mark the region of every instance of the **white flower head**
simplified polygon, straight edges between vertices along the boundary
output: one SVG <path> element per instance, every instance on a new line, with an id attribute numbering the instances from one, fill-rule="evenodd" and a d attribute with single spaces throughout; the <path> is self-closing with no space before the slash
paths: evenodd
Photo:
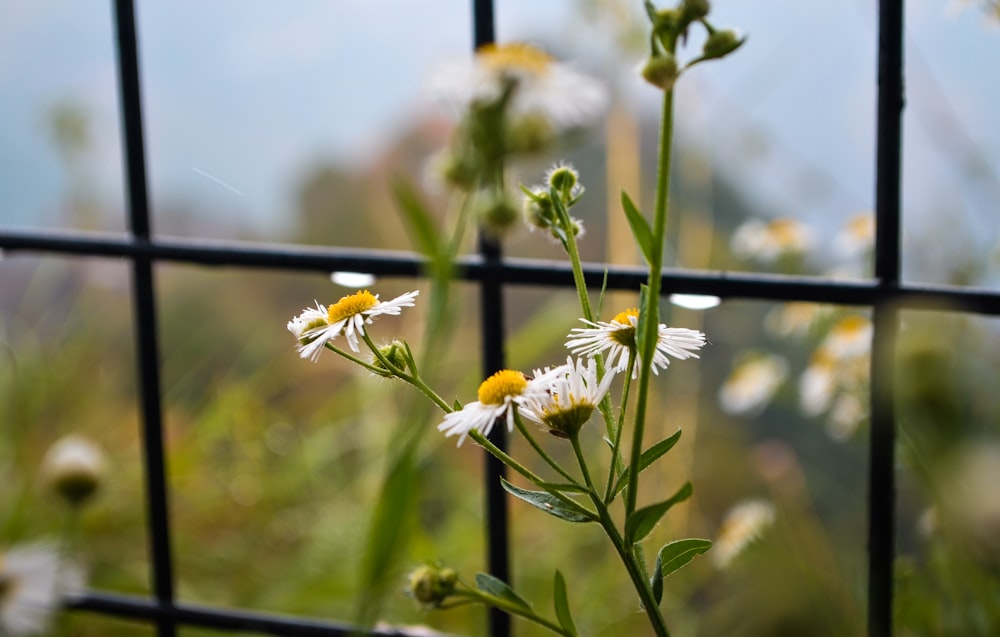
<path id="1" fill-rule="evenodd" d="M 731 414 L 750 414 L 757 413 L 766 406 L 787 377 L 788 369 L 787 361 L 779 356 L 768 354 L 757 354 L 746 358 L 736 365 L 719 391 L 719 402 L 724 412 Z"/>
<path id="2" fill-rule="evenodd" d="M 481 383 L 477 392 L 477 401 L 468 403 L 461 409 L 447 414 L 437 428 L 447 436 L 459 435 L 457 446 L 461 446 L 470 431 L 477 431 L 484 436 L 488 436 L 496 422 L 504 419 L 510 432 L 514 427 L 514 411 L 517 407 L 533 397 L 549 392 L 551 383 L 566 371 L 563 365 L 552 369 L 538 370 L 530 378 L 520 371 L 504 369 L 495 373 Z"/>
<path id="3" fill-rule="evenodd" d="M 55 442 L 46 454 L 41 467 L 41 477 L 46 486 L 73 506 L 81 505 L 91 497 L 100 486 L 106 471 L 106 463 L 104 455 L 100 448 L 86 437 L 76 434 L 72 434 L 64 437 Z"/>
<path id="4" fill-rule="evenodd" d="M 634 308 L 619 313 L 610 322 L 581 320 L 590 327 L 584 328 L 572 328 L 565 346 L 576 355 L 585 355 L 591 357 L 606 351 L 608 364 L 618 372 L 625 371 L 628 366 L 629 354 L 636 349 L 636 331 L 638 327 L 639 311 Z M 669 365 L 671 357 L 681 360 L 699 357 L 695 352 L 705 345 L 706 337 L 702 332 L 683 328 L 672 328 L 660 323 L 652 364 L 652 371 L 657 375 L 659 369 L 666 369 Z M 638 353 L 633 375 L 635 379 L 642 364 L 638 358 Z"/>
<path id="5" fill-rule="evenodd" d="M 808 366 L 801 375 L 798 383 L 800 402 L 800 407 L 803 413 L 810 416 L 816 416 L 826 411 L 832 402 L 837 389 L 838 383 L 835 360 L 821 349 L 815 352 Z"/>
<path id="6" fill-rule="evenodd" d="M 715 565 L 721 569 L 726 567 L 768 528 L 774 523 L 775 515 L 774 505 L 764 500 L 748 500 L 733 506 L 726 515 L 718 532 L 710 554 Z"/>
<path id="7" fill-rule="evenodd" d="M 378 296 L 364 290 L 344 297 L 324 309 L 318 302 L 315 308 L 307 308 L 298 316 L 294 318 L 286 325 L 298 342 L 298 350 L 301 357 L 316 361 L 326 344 L 332 341 L 343 333 L 350 347 L 354 352 L 359 352 L 359 336 L 363 333 L 365 324 L 371 324 L 374 318 L 381 315 L 399 315 L 403 307 L 412 307 L 419 291 L 408 292 L 389 301 L 379 302 Z"/>
<path id="8" fill-rule="evenodd" d="M 567 357 L 567 363 L 563 367 L 564 371 L 551 380 L 547 392 L 538 392 L 526 395 L 521 403 L 520 412 L 527 418 L 545 427 L 549 432 L 558 437 L 567 438 L 575 435 L 587 421 L 609 390 L 614 374 L 609 370 L 602 379 L 598 379 L 596 360 L 592 357 L 586 360 L 579 358 L 574 362 L 571 357 Z"/>
<path id="9" fill-rule="evenodd" d="M 785 255 L 805 253 L 813 244 L 813 235 L 809 228 L 801 222 L 791 218 L 782 218 L 765 222 L 758 220 L 749 220 L 736 229 L 731 240 L 731 248 L 736 255 L 746 258 L 751 258 L 764 262 L 773 262 Z"/>
<path id="10" fill-rule="evenodd" d="M 595 80 L 554 59 L 540 49 L 524 43 L 490 44 L 480 48 L 472 60 L 443 66 L 431 79 L 430 89 L 443 103 L 459 112 L 464 112 L 471 106 L 496 102 L 509 90 L 513 90 L 506 111 L 515 126 L 520 122 L 531 122 L 545 126 L 554 135 L 591 124 L 603 112 L 608 98 L 603 87 Z"/>
<path id="11" fill-rule="evenodd" d="M 834 240 L 834 249 L 838 256 L 846 258 L 854 258 L 867 253 L 873 249 L 875 237 L 875 225 L 874 214 L 869 210 L 850 217 Z"/>
<path id="12" fill-rule="evenodd" d="M 851 314 L 837 321 L 832 327 L 821 345 L 824 350 L 833 358 L 843 361 L 866 357 L 870 352 L 873 334 L 873 328 L 869 318 L 859 314 Z"/>
<path id="13" fill-rule="evenodd" d="M 0 550 L 0 635 L 7 637 L 20 637 L 45 634 L 53 616 L 61 607 L 63 595 L 78 592 L 82 587 L 82 575 L 78 568 L 63 559 L 52 544 L 40 543 L 12 547 L 8 550 Z"/>

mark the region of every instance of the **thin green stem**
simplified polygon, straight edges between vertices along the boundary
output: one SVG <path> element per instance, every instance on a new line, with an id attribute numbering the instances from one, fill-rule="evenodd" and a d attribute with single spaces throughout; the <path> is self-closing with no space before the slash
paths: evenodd
<path id="1" fill-rule="evenodd" d="M 635 424 L 632 441 L 630 466 L 637 468 L 643 447 L 643 438 L 652 368 L 652 363 L 658 336 L 659 318 L 659 302 L 663 261 L 663 251 L 669 195 L 673 118 L 673 89 L 665 91 L 663 105 L 653 229 L 653 249 L 651 250 L 644 316 L 640 316 L 641 338 L 636 338 L 642 349 L 639 358 L 641 364 L 635 414 Z M 626 515 L 631 515 L 636 507 L 638 484 L 638 471 L 631 471 L 625 500 L 626 506 Z"/>
<path id="2" fill-rule="evenodd" d="M 360 330 L 363 339 L 378 360 L 394 376 L 413 386 L 420 391 L 439 407 L 446 413 L 454 411 L 450 405 L 431 388 L 418 376 L 409 374 L 405 370 L 401 369 L 388 360 L 378 347 L 375 346 L 370 337 L 364 329 Z M 375 367 L 376 370 L 384 375 L 384 371 Z M 373 367 L 366 364 L 365 367 Z"/>
<path id="3" fill-rule="evenodd" d="M 567 637 L 574 637 L 572 633 L 566 630 L 557 624 L 535 613 L 528 607 L 517 604 L 500 597 L 492 595 L 466 585 L 468 590 L 454 591 L 453 596 L 467 598 L 499 609 L 512 615 L 518 616 L 535 623 L 557 634 Z"/>
<path id="4" fill-rule="evenodd" d="M 636 360 L 636 354 L 634 350 L 630 350 L 620 404 L 618 421 L 615 429 L 612 450 L 612 465 L 609 471 L 604 501 L 610 503 L 614 496 L 614 486 L 620 473 L 616 469 L 621 465 L 620 452 L 622 433 L 624 427 L 626 408 L 632 381 L 632 376 Z"/>
<path id="5" fill-rule="evenodd" d="M 517 428 L 535 451 L 549 466 L 575 486 L 581 486 L 573 476 L 569 473 L 543 449 L 531 434 L 527 427 L 525 426 L 519 413 L 515 412 L 514 421 Z"/>

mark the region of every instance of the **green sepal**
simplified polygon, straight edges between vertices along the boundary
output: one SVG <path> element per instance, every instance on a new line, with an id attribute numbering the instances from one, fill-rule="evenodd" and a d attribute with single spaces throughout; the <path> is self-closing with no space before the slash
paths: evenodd
<path id="1" fill-rule="evenodd" d="M 567 634 L 575 637 L 577 634 L 576 628 L 570 611 L 565 581 L 561 573 L 558 569 L 555 571 L 554 584 L 554 592 L 553 596 L 556 615 L 560 624 Z"/>
<path id="2" fill-rule="evenodd" d="M 547 513 L 570 522 L 582 523 L 596 521 L 596 515 L 582 506 L 569 503 L 548 492 L 542 491 L 529 491 L 515 486 L 501 477 L 502 487 L 511 495 L 526 502 Z"/>
<path id="3" fill-rule="evenodd" d="M 654 462 L 672 449 L 679 440 L 682 430 L 678 429 L 674 434 L 652 446 L 641 454 L 638 469 L 640 473 Z M 631 467 L 626 467 L 623 471 L 618 480 L 612 493 L 614 498 L 628 483 L 628 477 Z"/>
<path id="4" fill-rule="evenodd" d="M 621 193 L 621 200 L 623 209 L 633 235 L 645 258 L 648 263 L 652 261 L 653 251 L 653 236 L 651 228 L 648 221 L 636 207 L 624 189 Z"/>
<path id="5" fill-rule="evenodd" d="M 639 542 L 649 534 L 665 513 L 676 504 L 687 500 L 693 493 L 692 483 L 688 482 L 670 498 L 662 502 L 638 509 L 627 519 L 625 527 L 625 536 L 628 543 L 633 544 Z"/>
<path id="6" fill-rule="evenodd" d="M 708 551 L 712 545 L 712 541 L 704 539 L 689 538 L 673 541 L 663 546 L 658 553 L 654 570 L 650 580 L 652 591 L 657 602 L 661 602 L 663 591 L 663 582 L 664 578 L 683 567 L 695 557 Z"/>
<path id="7" fill-rule="evenodd" d="M 530 604 L 518 595 L 503 581 L 493 576 L 486 573 L 476 573 L 475 580 L 478 590 L 489 595 L 503 600 L 522 609 L 527 614 L 531 614 L 532 610 Z"/>

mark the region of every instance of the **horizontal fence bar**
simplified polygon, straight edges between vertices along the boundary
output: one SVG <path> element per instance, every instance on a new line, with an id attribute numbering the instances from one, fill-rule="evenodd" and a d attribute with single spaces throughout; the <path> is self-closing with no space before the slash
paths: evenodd
<path id="1" fill-rule="evenodd" d="M 91 592 L 85 595 L 70 597 L 65 602 L 65 608 L 144 622 L 153 622 L 168 619 L 179 625 L 188 625 L 225 631 L 248 631 L 261 634 L 291 637 L 356 637 L 363 635 L 378 637 L 414 637 L 422 633 L 401 628 L 385 628 L 362 630 L 348 624 L 274 615 L 255 611 L 220 609 L 180 603 L 167 606 L 159 604 L 153 599 L 100 592 Z"/>
<path id="2" fill-rule="evenodd" d="M 0 231 L 0 248 L 10 253 L 33 252 L 123 258 L 147 257 L 159 261 L 206 266 L 228 266 L 328 273 L 335 271 L 360 271 L 382 276 L 419 277 L 425 260 L 415 253 L 351 248 L 305 247 L 298 245 L 221 242 L 171 238 L 139 243 L 122 236 L 92 233 L 62 232 L 24 233 Z M 1000 290 L 929 284 L 880 285 L 872 280 L 833 280 L 810 276 L 762 273 L 665 269 L 662 282 L 664 293 L 704 294 L 732 300 L 807 301 L 832 304 L 870 306 L 889 300 L 901 309 L 957 311 L 1000 316 Z M 456 278 L 476 281 L 491 277 L 510 284 L 573 287 L 571 267 L 563 262 L 506 257 L 501 263 L 490 263 L 475 254 L 457 258 Z M 607 288 L 617 290 L 637 290 L 646 279 L 646 271 L 643 267 L 607 266 Z M 588 284 L 600 286 L 605 274 L 605 265 L 586 263 L 584 269 Z"/>

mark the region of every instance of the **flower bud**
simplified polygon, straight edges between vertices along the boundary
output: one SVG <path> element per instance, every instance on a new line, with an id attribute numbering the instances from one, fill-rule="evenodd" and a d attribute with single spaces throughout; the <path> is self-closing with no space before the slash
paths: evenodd
<path id="1" fill-rule="evenodd" d="M 547 182 L 550 187 L 555 189 L 559 193 L 564 204 L 568 207 L 575 202 L 575 197 L 579 194 L 582 189 L 579 185 L 579 175 L 575 168 L 568 164 L 558 164 L 551 169 L 547 175 Z"/>
<path id="2" fill-rule="evenodd" d="M 457 572 L 450 568 L 438 568 L 430 566 L 421 566 L 409 574 L 409 584 L 408 591 L 411 596 L 423 605 L 435 607 L 441 605 L 447 598 L 453 594 L 458 580 Z"/>
<path id="3" fill-rule="evenodd" d="M 525 191 L 525 196 L 522 202 L 522 211 L 524 219 L 531 229 L 547 230 L 557 220 L 548 189 L 537 186 Z"/>
<path id="4" fill-rule="evenodd" d="M 712 32 L 704 43 L 702 59 L 712 59 L 724 57 L 738 48 L 744 43 L 745 38 L 738 35 L 734 30 L 727 29 Z"/>
<path id="5" fill-rule="evenodd" d="M 686 17 L 691 21 L 703 19 L 703 18 L 707 17 L 710 11 L 710 4 L 708 0 L 684 0 L 683 9 L 682 9 Z"/>
<path id="6" fill-rule="evenodd" d="M 477 204 L 476 213 L 482 228 L 488 233 L 494 236 L 500 236 L 510 229 L 520 216 L 520 212 L 516 204 L 503 194 L 480 193 Z"/>
<path id="7" fill-rule="evenodd" d="M 669 90 L 673 85 L 678 75 L 678 67 L 675 57 L 669 54 L 655 56 L 650 58 L 642 69 L 641 73 L 643 78 L 652 85 L 664 90 Z"/>
<path id="8" fill-rule="evenodd" d="M 93 496 L 100 486 L 105 473 L 105 460 L 103 452 L 87 438 L 79 435 L 69 435 L 59 440 L 49 449 L 42 463 L 41 473 L 45 486 L 72 506 L 80 506 Z"/>
<path id="9" fill-rule="evenodd" d="M 379 353 L 392 365 L 396 368 L 407 372 L 409 366 L 407 357 L 405 353 L 406 348 L 403 342 L 394 339 L 390 344 L 378 348 Z M 384 371 L 387 376 L 393 373 L 383 363 L 381 359 L 377 356 L 373 356 L 371 363 L 374 367 Z"/>

